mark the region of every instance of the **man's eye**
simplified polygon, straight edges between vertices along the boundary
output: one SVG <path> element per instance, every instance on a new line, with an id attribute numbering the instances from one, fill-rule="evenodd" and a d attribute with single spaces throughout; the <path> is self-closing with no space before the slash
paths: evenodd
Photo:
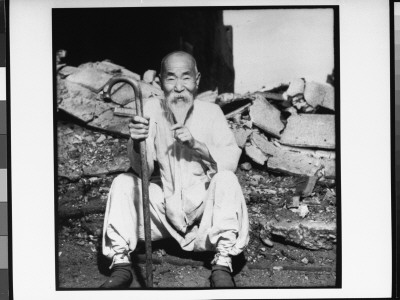
<path id="1" fill-rule="evenodd" d="M 169 81 L 173 81 L 176 79 L 172 77 L 167 77 L 166 80 Z"/>
<path id="2" fill-rule="evenodd" d="M 190 76 L 186 76 L 182 78 L 184 79 L 182 80 L 186 81 L 190 81 L 192 78 Z"/>

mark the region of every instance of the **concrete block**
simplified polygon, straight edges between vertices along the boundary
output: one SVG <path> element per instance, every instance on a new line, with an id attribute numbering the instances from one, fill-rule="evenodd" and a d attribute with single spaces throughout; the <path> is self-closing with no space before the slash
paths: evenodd
<path id="1" fill-rule="evenodd" d="M 298 79 L 295 79 L 290 82 L 288 90 L 286 92 L 287 95 L 291 97 L 292 97 L 303 94 L 305 89 L 305 83 L 304 79 L 300 78 L 296 78 Z"/>
<path id="2" fill-rule="evenodd" d="M 312 148 L 335 149 L 335 115 L 301 114 L 298 115 L 293 115 L 288 118 L 286 127 L 281 136 L 280 143 L 287 145 L 301 147 Z"/>
<path id="3" fill-rule="evenodd" d="M 263 165 L 267 159 L 267 156 L 263 154 L 263 153 L 260 149 L 253 145 L 246 145 L 245 148 L 246 155 L 252 159 L 252 160 L 258 164 Z"/>
<path id="4" fill-rule="evenodd" d="M 325 176 L 330 178 L 335 177 L 335 170 L 336 164 L 334 158 L 318 157 L 312 156 L 307 153 L 297 152 L 293 152 L 282 147 L 279 147 L 279 144 L 271 142 L 264 136 L 258 133 L 253 132 L 250 139 L 253 146 L 260 150 L 268 159 L 266 163 L 267 168 L 271 170 L 291 175 L 301 175 L 314 176 L 317 171 L 323 166 L 323 171 Z"/>
<path id="5" fill-rule="evenodd" d="M 284 221 L 269 224 L 270 228 L 268 228 L 272 235 L 280 236 L 286 241 L 311 250 L 318 250 L 323 249 L 327 250 L 332 249 L 337 240 L 336 229 L 336 222 L 332 221 L 331 222 L 307 220 L 287 222 L 285 219 Z"/>
<path id="6" fill-rule="evenodd" d="M 94 119 L 95 117 L 100 115 L 112 107 L 106 103 L 102 101 L 96 100 L 96 94 L 85 88 L 77 84 L 72 83 L 65 81 L 65 87 L 64 92 L 58 96 L 59 103 L 58 108 L 73 116 L 86 123 Z"/>
<path id="7" fill-rule="evenodd" d="M 312 82 L 306 82 L 305 87 L 304 94 L 304 98 L 307 102 L 309 104 L 314 107 L 320 106 L 328 109 L 335 110 L 335 102 L 334 87 L 328 84 L 324 84 L 311 81 Z"/>
<path id="8" fill-rule="evenodd" d="M 76 83 L 81 85 L 87 88 L 96 93 L 99 93 L 106 84 L 113 76 L 104 72 L 91 68 L 84 68 L 68 76 L 66 80 L 70 82 Z"/>
<path id="9" fill-rule="evenodd" d="M 263 97 L 257 94 L 254 101 L 252 106 L 250 108 L 250 117 L 254 125 L 255 125 L 264 131 L 276 137 L 280 137 L 280 133 L 284 126 L 280 119 L 280 111 L 272 105 Z"/>

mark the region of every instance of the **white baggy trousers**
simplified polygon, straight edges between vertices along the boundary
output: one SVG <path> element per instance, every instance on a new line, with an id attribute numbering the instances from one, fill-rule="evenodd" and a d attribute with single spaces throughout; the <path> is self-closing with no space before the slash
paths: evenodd
<path id="1" fill-rule="evenodd" d="M 240 185 L 235 174 L 230 171 L 221 171 L 213 176 L 206 193 L 198 214 L 199 225 L 189 234 L 194 237 L 189 240 L 175 230 L 169 222 L 165 213 L 164 195 L 161 187 L 154 183 L 150 183 L 149 190 L 151 221 L 151 232 L 152 240 L 158 240 L 163 238 L 172 237 L 178 241 L 183 249 L 198 251 L 212 250 L 224 256 L 236 255 L 243 251 L 249 240 L 248 230 L 249 226 L 247 209 Z M 108 198 L 104 220 L 102 249 L 105 256 L 112 258 L 116 254 L 129 253 L 135 250 L 138 240 L 144 240 L 144 223 L 141 190 L 141 179 L 133 174 L 128 173 L 117 176 L 113 181 Z"/>

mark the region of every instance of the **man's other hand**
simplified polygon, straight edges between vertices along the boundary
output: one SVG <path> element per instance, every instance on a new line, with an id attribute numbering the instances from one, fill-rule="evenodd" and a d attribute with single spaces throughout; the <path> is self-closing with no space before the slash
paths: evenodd
<path id="1" fill-rule="evenodd" d="M 172 131 L 176 131 L 174 133 L 174 137 L 176 140 L 184 145 L 188 146 L 189 148 L 193 148 L 195 144 L 195 140 L 187 127 L 183 125 L 178 123 L 178 124 L 173 125 L 171 128 Z"/>
<path id="2" fill-rule="evenodd" d="M 150 119 L 151 118 L 147 117 L 134 116 L 128 126 L 129 126 L 130 136 L 134 141 L 139 141 L 143 140 L 147 138 L 149 134 L 149 125 Z"/>

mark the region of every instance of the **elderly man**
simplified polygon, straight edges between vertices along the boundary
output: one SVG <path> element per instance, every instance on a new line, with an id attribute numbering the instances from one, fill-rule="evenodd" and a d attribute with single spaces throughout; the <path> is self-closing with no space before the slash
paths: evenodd
<path id="1" fill-rule="evenodd" d="M 136 173 L 140 175 L 139 141 L 146 140 L 150 174 L 154 169 L 154 161 L 158 162 L 161 175 L 162 187 L 154 183 L 150 183 L 149 190 L 151 218 L 151 231 L 152 241 L 168 237 L 174 238 L 185 251 L 216 251 L 215 257 L 212 262 L 212 271 L 210 279 L 212 287 L 235 287 L 232 275 L 231 257 L 240 254 L 249 241 L 248 213 L 239 182 L 234 174 L 241 152 L 221 110 L 217 105 L 200 101 L 195 99 L 200 79 L 195 60 L 190 54 L 183 52 L 173 52 L 162 60 L 160 73 L 161 85 L 165 95 L 164 100 L 149 99 L 144 106 L 144 117 L 135 116 L 130 124 L 129 156 L 132 168 Z M 144 240 L 144 231 L 141 194 L 141 179 L 133 174 L 122 174 L 115 178 L 112 184 L 106 208 L 103 233 L 103 254 L 112 259 L 111 276 L 101 287 L 106 288 L 128 288 L 132 280 L 130 253 L 135 250 L 138 240 Z"/>

